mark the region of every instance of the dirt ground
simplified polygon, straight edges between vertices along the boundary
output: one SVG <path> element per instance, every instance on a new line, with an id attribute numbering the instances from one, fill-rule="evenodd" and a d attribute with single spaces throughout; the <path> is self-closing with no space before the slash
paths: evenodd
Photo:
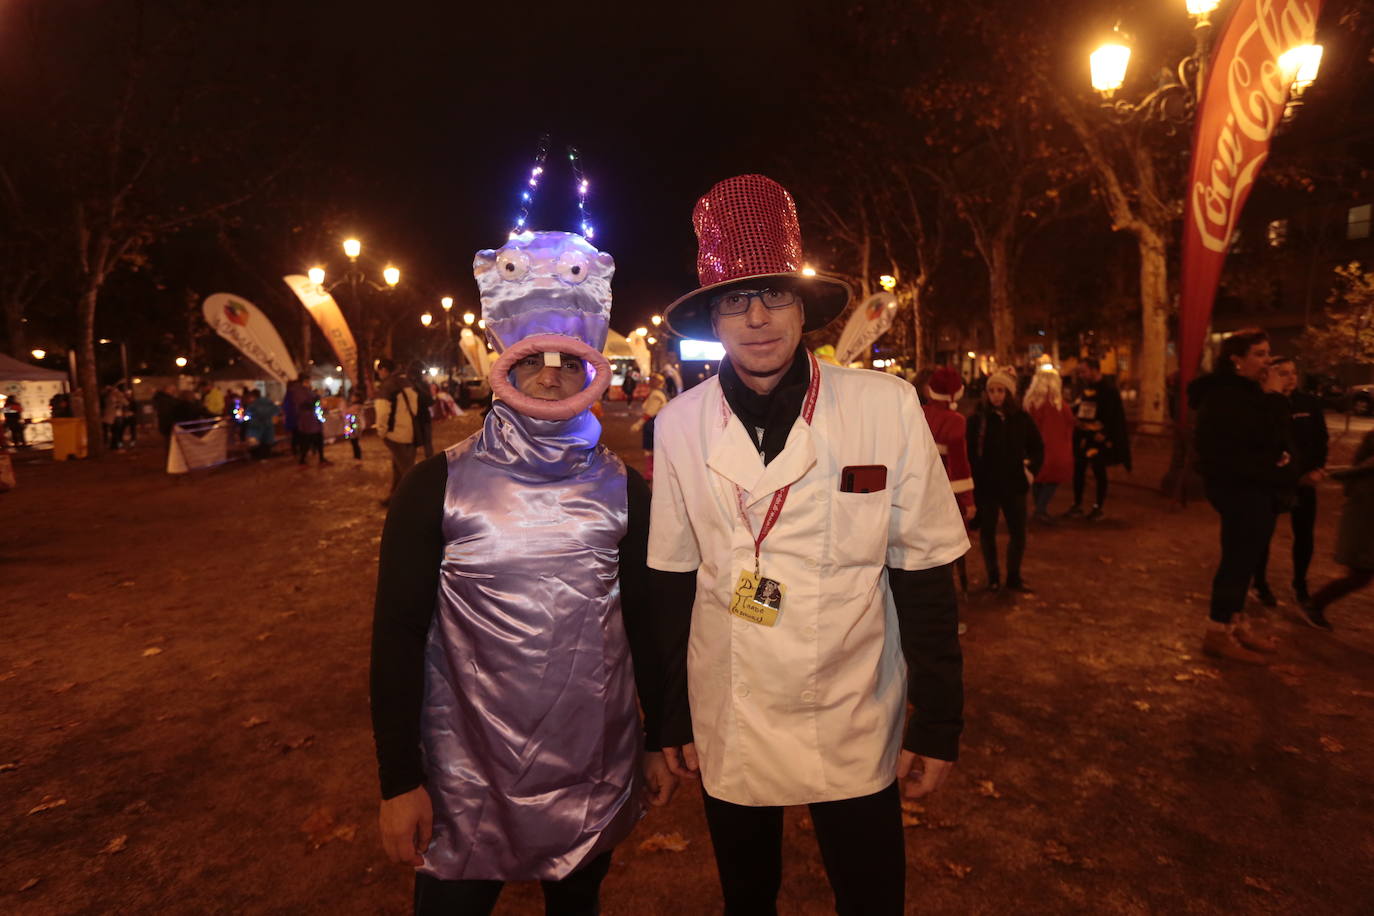
<path id="1" fill-rule="evenodd" d="M 0 913 L 403 913 L 409 909 L 411 876 L 381 857 L 375 822 L 377 789 L 365 689 L 372 597 L 387 468 L 381 444 L 367 439 L 361 463 L 333 445 L 331 468 L 299 470 L 288 459 L 234 465 L 177 479 L 162 474 L 155 434 L 140 449 L 95 462 L 21 462 L 18 489 L 0 498 Z M 1179 510 L 1145 485 L 1159 480 L 1164 455 L 1143 448 L 1136 474 L 1113 488 L 1106 521 L 1033 529 L 1025 573 L 1036 594 L 1013 602 L 973 595 L 966 605 L 967 728 L 956 773 L 907 830 L 911 913 L 1369 913 L 1374 905 L 1374 595 L 1361 595 L 1333 608 L 1334 636 L 1298 625 L 1282 607 L 1274 625 L 1284 641 L 1281 663 L 1263 671 L 1215 664 L 1197 652 L 1216 549 L 1215 516 L 1204 503 Z M 719 893 L 697 789 L 689 785 L 618 850 L 603 894 L 605 914 L 719 913 Z M 781 913 L 833 912 L 805 809 L 788 811 Z M 1313 583 L 1337 572 L 1330 558 L 1340 490 L 1324 486 Z M 622 406 L 608 416 L 608 440 L 633 463 L 642 460 Z M 511 885 L 498 913 L 541 913 L 537 886 Z M 1288 534 L 1280 528 L 1270 575 L 1276 587 L 1288 583 Z M 475 414 L 439 425 L 437 444 L 455 442 L 476 427 Z M 683 851 L 645 851 L 640 843 L 657 833 L 682 835 Z M 982 582 L 981 561 L 970 555 L 972 586 Z M 1338 443 L 1333 463 L 1349 458 L 1352 441 Z"/>

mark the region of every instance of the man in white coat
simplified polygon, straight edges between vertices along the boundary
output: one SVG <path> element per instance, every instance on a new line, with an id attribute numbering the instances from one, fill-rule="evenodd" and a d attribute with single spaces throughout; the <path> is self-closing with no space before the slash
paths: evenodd
<path id="1" fill-rule="evenodd" d="M 914 389 L 894 376 L 821 364 L 800 345 L 802 332 L 825 326 L 844 309 L 850 289 L 840 280 L 804 272 L 795 204 L 785 189 L 763 176 L 747 174 L 719 183 L 695 207 L 701 288 L 669 306 L 665 318 L 684 337 L 717 337 L 727 352 L 720 373 L 669 403 L 657 418 L 649 564 L 659 579 L 664 752 L 677 774 L 699 775 L 728 914 L 774 913 L 781 880 L 782 806 L 808 804 L 838 913 L 901 914 L 904 906 L 905 856 L 898 781 L 913 799 L 939 788 L 955 760 L 962 723 L 962 669 L 952 563 L 969 548 L 964 525 Z M 903 728 L 908 698 L 916 710 Z"/>

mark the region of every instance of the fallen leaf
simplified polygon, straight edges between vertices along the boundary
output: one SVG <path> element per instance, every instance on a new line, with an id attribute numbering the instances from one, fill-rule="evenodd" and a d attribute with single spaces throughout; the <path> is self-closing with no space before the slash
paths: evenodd
<path id="1" fill-rule="evenodd" d="M 1133 701 L 1133 706 L 1141 712 L 1148 712 L 1151 708 L 1151 704 L 1146 701 L 1141 700 Z"/>
<path id="2" fill-rule="evenodd" d="M 689 842 L 678 831 L 669 834 L 661 833 L 655 833 L 641 842 L 638 848 L 642 852 L 668 851 L 673 852 L 681 852 L 687 849 Z"/>
<path id="3" fill-rule="evenodd" d="M 318 848 L 333 838 L 336 832 L 335 821 L 331 812 L 325 808 L 318 808 L 312 812 L 300 826 L 300 830 L 306 835 L 307 839 L 314 848 Z"/>
<path id="4" fill-rule="evenodd" d="M 1269 665 L 1269 670 L 1287 676 L 1296 678 L 1305 676 L 1305 671 L 1297 666 L 1288 664 Z"/>
<path id="5" fill-rule="evenodd" d="M 1374 691 L 1369 691 L 1357 689 L 1352 689 L 1349 693 L 1353 696 L 1364 698 L 1374 699 Z"/>
<path id="6" fill-rule="evenodd" d="M 127 844 L 128 835 L 121 835 L 110 840 L 101 851 L 101 854 L 114 855 L 124 850 Z"/>
<path id="7" fill-rule="evenodd" d="M 50 730 L 60 730 L 72 728 L 81 724 L 81 720 L 74 720 L 62 723 L 59 723 L 52 725 Z"/>
<path id="8" fill-rule="evenodd" d="M 7 763 L 0 764 L 0 772 L 8 772 L 17 769 L 19 765 L 18 762 L 9 762 Z"/>
<path id="9" fill-rule="evenodd" d="M 67 598 L 73 600 L 88 600 L 91 596 L 87 594 L 78 592 L 71 592 L 66 595 Z"/>
<path id="10" fill-rule="evenodd" d="M 264 632 L 259 634 L 255 637 L 255 641 L 262 642 L 268 639 L 273 635 L 270 631 L 268 632 Z"/>
<path id="11" fill-rule="evenodd" d="M 134 587 L 137 583 L 133 580 L 125 580 L 118 583 L 118 587 Z"/>
<path id="12" fill-rule="evenodd" d="M 1162 855 L 1157 855 L 1155 859 L 1157 865 L 1162 866 L 1170 866 L 1175 864 L 1173 860 L 1166 856 Z"/>
<path id="13" fill-rule="evenodd" d="M 1006 752 L 1006 747 L 999 744 L 988 744 L 986 749 L 991 753 L 996 754 L 1000 754 Z"/>
<path id="14" fill-rule="evenodd" d="M 290 751 L 302 749 L 313 744 L 314 739 L 314 735 L 307 735 L 300 738 L 282 743 L 281 748 L 282 753 L 289 753 Z"/>
<path id="15" fill-rule="evenodd" d="M 222 677 L 224 673 L 216 671 L 209 674 L 206 679 L 210 681 L 216 680 Z"/>
<path id="16" fill-rule="evenodd" d="M 30 809 L 27 813 L 31 815 L 63 806 L 67 804 L 67 799 L 63 798 L 54 798 L 51 796 L 45 796 L 43 800 L 37 805 Z"/>
<path id="17" fill-rule="evenodd" d="M 51 689 L 51 692 L 55 694 L 61 694 L 67 692 L 76 686 L 78 682 L 66 682 Z"/>
<path id="18" fill-rule="evenodd" d="M 1249 887 L 1271 894 L 1275 893 L 1273 887 L 1267 882 L 1262 879 L 1246 876 L 1244 879 L 1244 884 Z"/>
<path id="19" fill-rule="evenodd" d="M 338 827 L 330 836 L 331 839 L 339 839 L 348 842 L 352 842 L 356 835 L 358 827 L 350 824 Z"/>
<path id="20" fill-rule="evenodd" d="M 1192 675 L 1188 673 L 1180 673 L 1175 675 L 1174 676 L 1173 680 L 1180 682 L 1186 682 L 1191 681 L 1194 679 Z"/>
<path id="21" fill-rule="evenodd" d="M 19 892 L 23 892 L 31 889 L 40 883 L 40 878 L 30 878 L 19 887 Z"/>
<path id="22" fill-rule="evenodd" d="M 18 672 L 12 671 L 8 671 L 0 675 L 0 682 L 7 681 L 16 677 Z"/>
<path id="23" fill-rule="evenodd" d="M 1098 556 L 1098 559 L 1101 563 L 1109 565 L 1114 563 L 1114 558 L 1106 555 Z"/>
<path id="24" fill-rule="evenodd" d="M 917 815 L 911 814 L 904 811 L 901 816 L 902 822 L 904 828 L 917 826 L 921 825 L 922 821 Z"/>
<path id="25" fill-rule="evenodd" d="M 286 611 L 284 612 L 280 612 L 277 616 L 281 619 L 288 619 L 297 615 L 297 611 Z"/>
<path id="26" fill-rule="evenodd" d="M 1214 669 L 1200 668 L 1191 668 L 1190 672 L 1196 676 L 1215 680 L 1220 678 L 1220 673 Z"/>
<path id="27" fill-rule="evenodd" d="M 1042 847 L 1042 854 L 1049 859 L 1063 864 L 1072 865 L 1075 861 L 1073 857 L 1066 846 L 1055 840 L 1047 840 Z"/>
<path id="28" fill-rule="evenodd" d="M 1330 753 L 1341 753 L 1345 751 L 1345 747 L 1337 740 L 1328 736 L 1320 736 L 1320 742 L 1324 750 Z"/>
<path id="29" fill-rule="evenodd" d="M 996 798 L 1001 798 L 1001 795 L 995 787 L 994 782 L 990 780 L 980 780 L 976 783 L 978 788 L 979 794 L 985 797 Z"/>
<path id="30" fill-rule="evenodd" d="M 154 656 L 160 654 L 164 651 L 161 647 L 154 646 L 145 649 L 142 654 L 145 657 Z"/>
<path id="31" fill-rule="evenodd" d="M 1278 748 L 1281 752 L 1293 755 L 1301 755 L 1301 752 L 1299 748 L 1289 745 L 1283 745 Z"/>
<path id="32" fill-rule="evenodd" d="M 944 869 L 954 878 L 960 880 L 964 879 L 974 868 L 969 865 L 965 865 L 946 860 L 943 864 Z"/>
<path id="33" fill-rule="evenodd" d="M 242 727 L 246 729 L 250 729 L 267 723 L 267 719 L 254 715 L 241 723 Z"/>

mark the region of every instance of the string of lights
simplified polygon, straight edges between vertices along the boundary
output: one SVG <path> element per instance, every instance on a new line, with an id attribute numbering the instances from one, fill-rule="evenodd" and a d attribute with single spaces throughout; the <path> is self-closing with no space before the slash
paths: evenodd
<path id="1" fill-rule="evenodd" d="M 544 165 L 548 150 L 549 136 L 545 133 L 540 140 L 538 150 L 527 184 L 522 190 L 520 196 L 520 212 L 510 232 L 512 237 L 526 230 L 531 206 L 544 170 Z"/>
<path id="2" fill-rule="evenodd" d="M 586 239 L 591 240 L 594 236 L 594 231 L 586 205 L 586 201 L 589 189 L 589 183 L 582 171 L 578 152 L 575 147 L 568 146 L 568 155 L 571 165 L 578 199 L 579 217 L 581 233 Z"/>

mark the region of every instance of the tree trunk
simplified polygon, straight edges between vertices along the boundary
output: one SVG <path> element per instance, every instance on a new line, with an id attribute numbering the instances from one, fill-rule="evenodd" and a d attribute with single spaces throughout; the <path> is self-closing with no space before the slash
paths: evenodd
<path id="1" fill-rule="evenodd" d="M 994 350 L 999 366 L 1015 365 L 1015 316 L 1012 302 L 1010 260 L 1008 246 L 1000 239 L 994 241 L 989 247 L 986 258 L 989 284 L 989 314 L 993 337 Z"/>
<path id="2" fill-rule="evenodd" d="M 3 308 L 5 317 L 6 337 L 8 348 L 8 352 L 18 359 L 26 359 L 29 351 L 23 318 L 25 309 L 22 301 L 17 298 L 5 302 Z"/>
<path id="3" fill-rule="evenodd" d="M 1166 359 L 1169 312 L 1165 232 L 1147 226 L 1137 233 L 1140 262 L 1140 284 L 1142 331 L 1142 345 L 1137 365 L 1139 421 L 1150 432 L 1162 432 L 1166 424 Z"/>
<path id="4" fill-rule="evenodd" d="M 299 372 L 304 373 L 309 373 L 312 353 L 312 329 L 313 321 L 309 312 L 304 306 L 298 303 L 294 306 L 298 311 L 300 318 L 301 349 L 300 351 Z"/>
<path id="5" fill-rule="evenodd" d="M 101 405 L 96 355 L 94 326 L 97 302 L 101 285 L 101 278 L 96 275 L 87 275 L 83 280 L 83 290 L 79 302 L 79 375 L 84 404 L 85 419 L 88 427 L 88 453 L 90 457 L 98 457 L 103 454 L 105 447 L 101 417 Z"/>

